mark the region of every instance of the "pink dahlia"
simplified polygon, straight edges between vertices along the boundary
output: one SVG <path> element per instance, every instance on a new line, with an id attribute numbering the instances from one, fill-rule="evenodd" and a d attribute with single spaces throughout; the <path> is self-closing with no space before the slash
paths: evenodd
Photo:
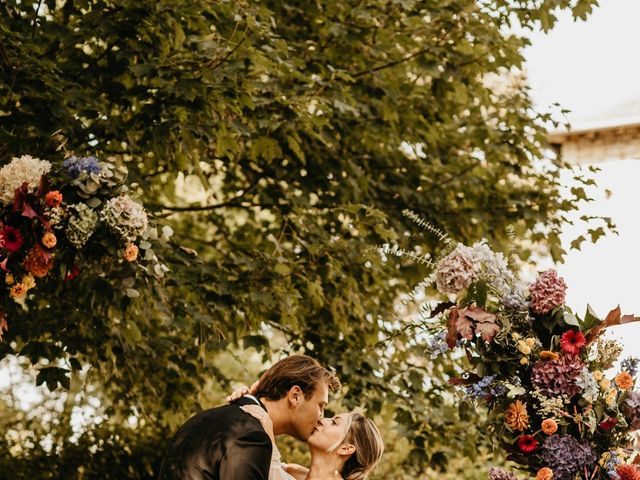
<path id="1" fill-rule="evenodd" d="M 586 338 L 582 332 L 572 330 L 568 330 L 562 335 L 560 343 L 563 351 L 573 355 L 577 355 L 580 351 L 586 344 Z"/>
<path id="2" fill-rule="evenodd" d="M 558 277 L 555 270 L 551 269 L 542 273 L 535 282 L 530 286 L 530 298 L 531 309 L 538 314 L 546 314 L 555 308 L 564 304 L 566 296 L 567 285 L 562 277 Z"/>
<path id="3" fill-rule="evenodd" d="M 1 247 L 10 252 L 15 252 L 19 250 L 22 246 L 24 242 L 24 238 L 22 234 L 19 229 L 11 226 L 5 226 L 0 232 L 0 247 Z"/>

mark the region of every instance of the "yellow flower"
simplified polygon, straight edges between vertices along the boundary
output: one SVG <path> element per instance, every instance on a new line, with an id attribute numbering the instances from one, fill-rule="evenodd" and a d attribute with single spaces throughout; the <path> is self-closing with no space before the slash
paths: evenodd
<path id="1" fill-rule="evenodd" d="M 555 433 L 558 429 L 558 425 L 554 419 L 546 419 L 542 422 L 541 427 L 542 431 L 547 435 L 551 435 Z"/>
<path id="2" fill-rule="evenodd" d="M 21 283 L 19 283 L 15 285 L 10 289 L 10 296 L 13 298 L 22 298 L 26 295 L 27 291 L 26 287 Z"/>
<path id="3" fill-rule="evenodd" d="M 551 480 L 553 477 L 553 471 L 548 467 L 543 467 L 537 472 L 536 476 L 536 480 Z"/>
<path id="4" fill-rule="evenodd" d="M 527 357 L 522 357 L 520 361 L 521 365 L 528 365 L 529 361 Z"/>
<path id="5" fill-rule="evenodd" d="M 15 282 L 15 280 L 13 276 L 9 273 L 8 272 L 5 276 L 5 281 L 6 285 L 10 286 L 14 284 Z"/>
<path id="6" fill-rule="evenodd" d="M 519 340 L 520 338 L 520 334 L 516 333 L 518 332 L 513 332 L 512 334 L 512 338 L 515 340 Z"/>
<path id="7" fill-rule="evenodd" d="M 600 381 L 603 379 L 603 375 L 602 371 L 598 370 L 596 371 L 594 371 L 592 375 L 596 381 Z"/>
<path id="8" fill-rule="evenodd" d="M 22 284 L 24 285 L 27 290 L 29 290 L 35 287 L 36 285 L 35 278 L 31 275 L 25 275 L 22 280 Z"/>
<path id="9" fill-rule="evenodd" d="M 526 355 L 529 355 L 531 352 L 531 348 L 527 343 L 526 341 L 520 340 L 518 343 L 518 348 L 520 352 Z"/>
<path id="10" fill-rule="evenodd" d="M 609 379 L 605 378 L 603 378 L 600 383 L 601 389 L 603 390 L 607 390 L 611 388 L 611 382 Z"/>
<path id="11" fill-rule="evenodd" d="M 516 430 L 523 431 L 529 426 L 529 417 L 526 408 L 526 403 L 523 404 L 519 399 L 509 405 L 505 417 L 505 422 L 512 430 Z"/>
<path id="12" fill-rule="evenodd" d="M 612 405 L 616 402 L 617 396 L 617 391 L 615 390 L 613 390 L 607 395 L 606 400 L 605 400 L 608 406 L 614 406 Z"/>
<path id="13" fill-rule="evenodd" d="M 634 383 L 633 378 L 628 372 L 624 371 L 620 373 L 615 377 L 615 384 L 622 390 L 628 390 L 632 388 Z"/>
<path id="14" fill-rule="evenodd" d="M 527 338 L 525 342 L 531 348 L 533 348 L 534 347 L 536 343 L 536 339 L 534 338 Z"/>

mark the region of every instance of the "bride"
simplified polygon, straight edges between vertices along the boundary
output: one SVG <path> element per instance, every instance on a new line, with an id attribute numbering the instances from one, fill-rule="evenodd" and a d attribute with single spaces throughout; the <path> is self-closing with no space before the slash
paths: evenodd
<path id="1" fill-rule="evenodd" d="M 309 468 L 294 464 L 283 464 L 274 440 L 273 424 L 267 412 L 258 405 L 247 405 L 240 408 L 258 419 L 273 442 L 273 452 L 269 480 L 367 480 L 370 472 L 376 467 L 383 453 L 384 448 L 381 436 L 375 424 L 369 419 L 358 413 L 342 413 L 331 418 L 323 419 L 307 440 L 311 455 L 311 464 Z M 249 392 L 247 387 L 233 393 L 228 399 L 232 401 Z"/>

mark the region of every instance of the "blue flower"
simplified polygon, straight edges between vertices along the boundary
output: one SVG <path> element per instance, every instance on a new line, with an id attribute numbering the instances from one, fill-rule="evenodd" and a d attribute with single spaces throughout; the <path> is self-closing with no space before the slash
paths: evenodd
<path id="1" fill-rule="evenodd" d="M 477 382 L 466 387 L 466 394 L 470 397 L 476 399 L 485 399 L 491 396 L 497 394 L 493 392 L 503 391 L 501 392 L 505 392 L 498 387 L 501 385 L 493 386 L 492 388 L 492 384 L 496 377 L 496 375 L 490 375 L 482 378 Z"/>
<path id="2" fill-rule="evenodd" d="M 101 168 L 96 157 L 91 156 L 87 157 L 80 157 L 72 156 L 63 162 L 63 166 L 67 169 L 71 177 L 76 178 L 83 172 L 90 173 L 101 173 Z"/>
<path id="3" fill-rule="evenodd" d="M 431 359 L 435 359 L 440 356 L 446 353 L 449 349 L 449 348 L 446 342 L 446 332 L 442 331 L 435 334 L 431 336 L 427 339 L 426 353 L 429 354 Z"/>
<path id="4" fill-rule="evenodd" d="M 621 362 L 621 371 L 627 371 L 631 376 L 635 377 L 638 371 L 638 367 L 640 363 L 640 359 L 632 357 L 629 357 Z"/>

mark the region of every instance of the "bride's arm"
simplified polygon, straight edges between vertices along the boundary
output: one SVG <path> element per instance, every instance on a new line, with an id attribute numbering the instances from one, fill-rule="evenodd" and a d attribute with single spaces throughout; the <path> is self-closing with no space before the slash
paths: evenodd
<path id="1" fill-rule="evenodd" d="M 288 474 L 292 476 L 297 480 L 305 480 L 309 472 L 309 468 L 293 463 L 285 464 L 283 468 Z"/>

